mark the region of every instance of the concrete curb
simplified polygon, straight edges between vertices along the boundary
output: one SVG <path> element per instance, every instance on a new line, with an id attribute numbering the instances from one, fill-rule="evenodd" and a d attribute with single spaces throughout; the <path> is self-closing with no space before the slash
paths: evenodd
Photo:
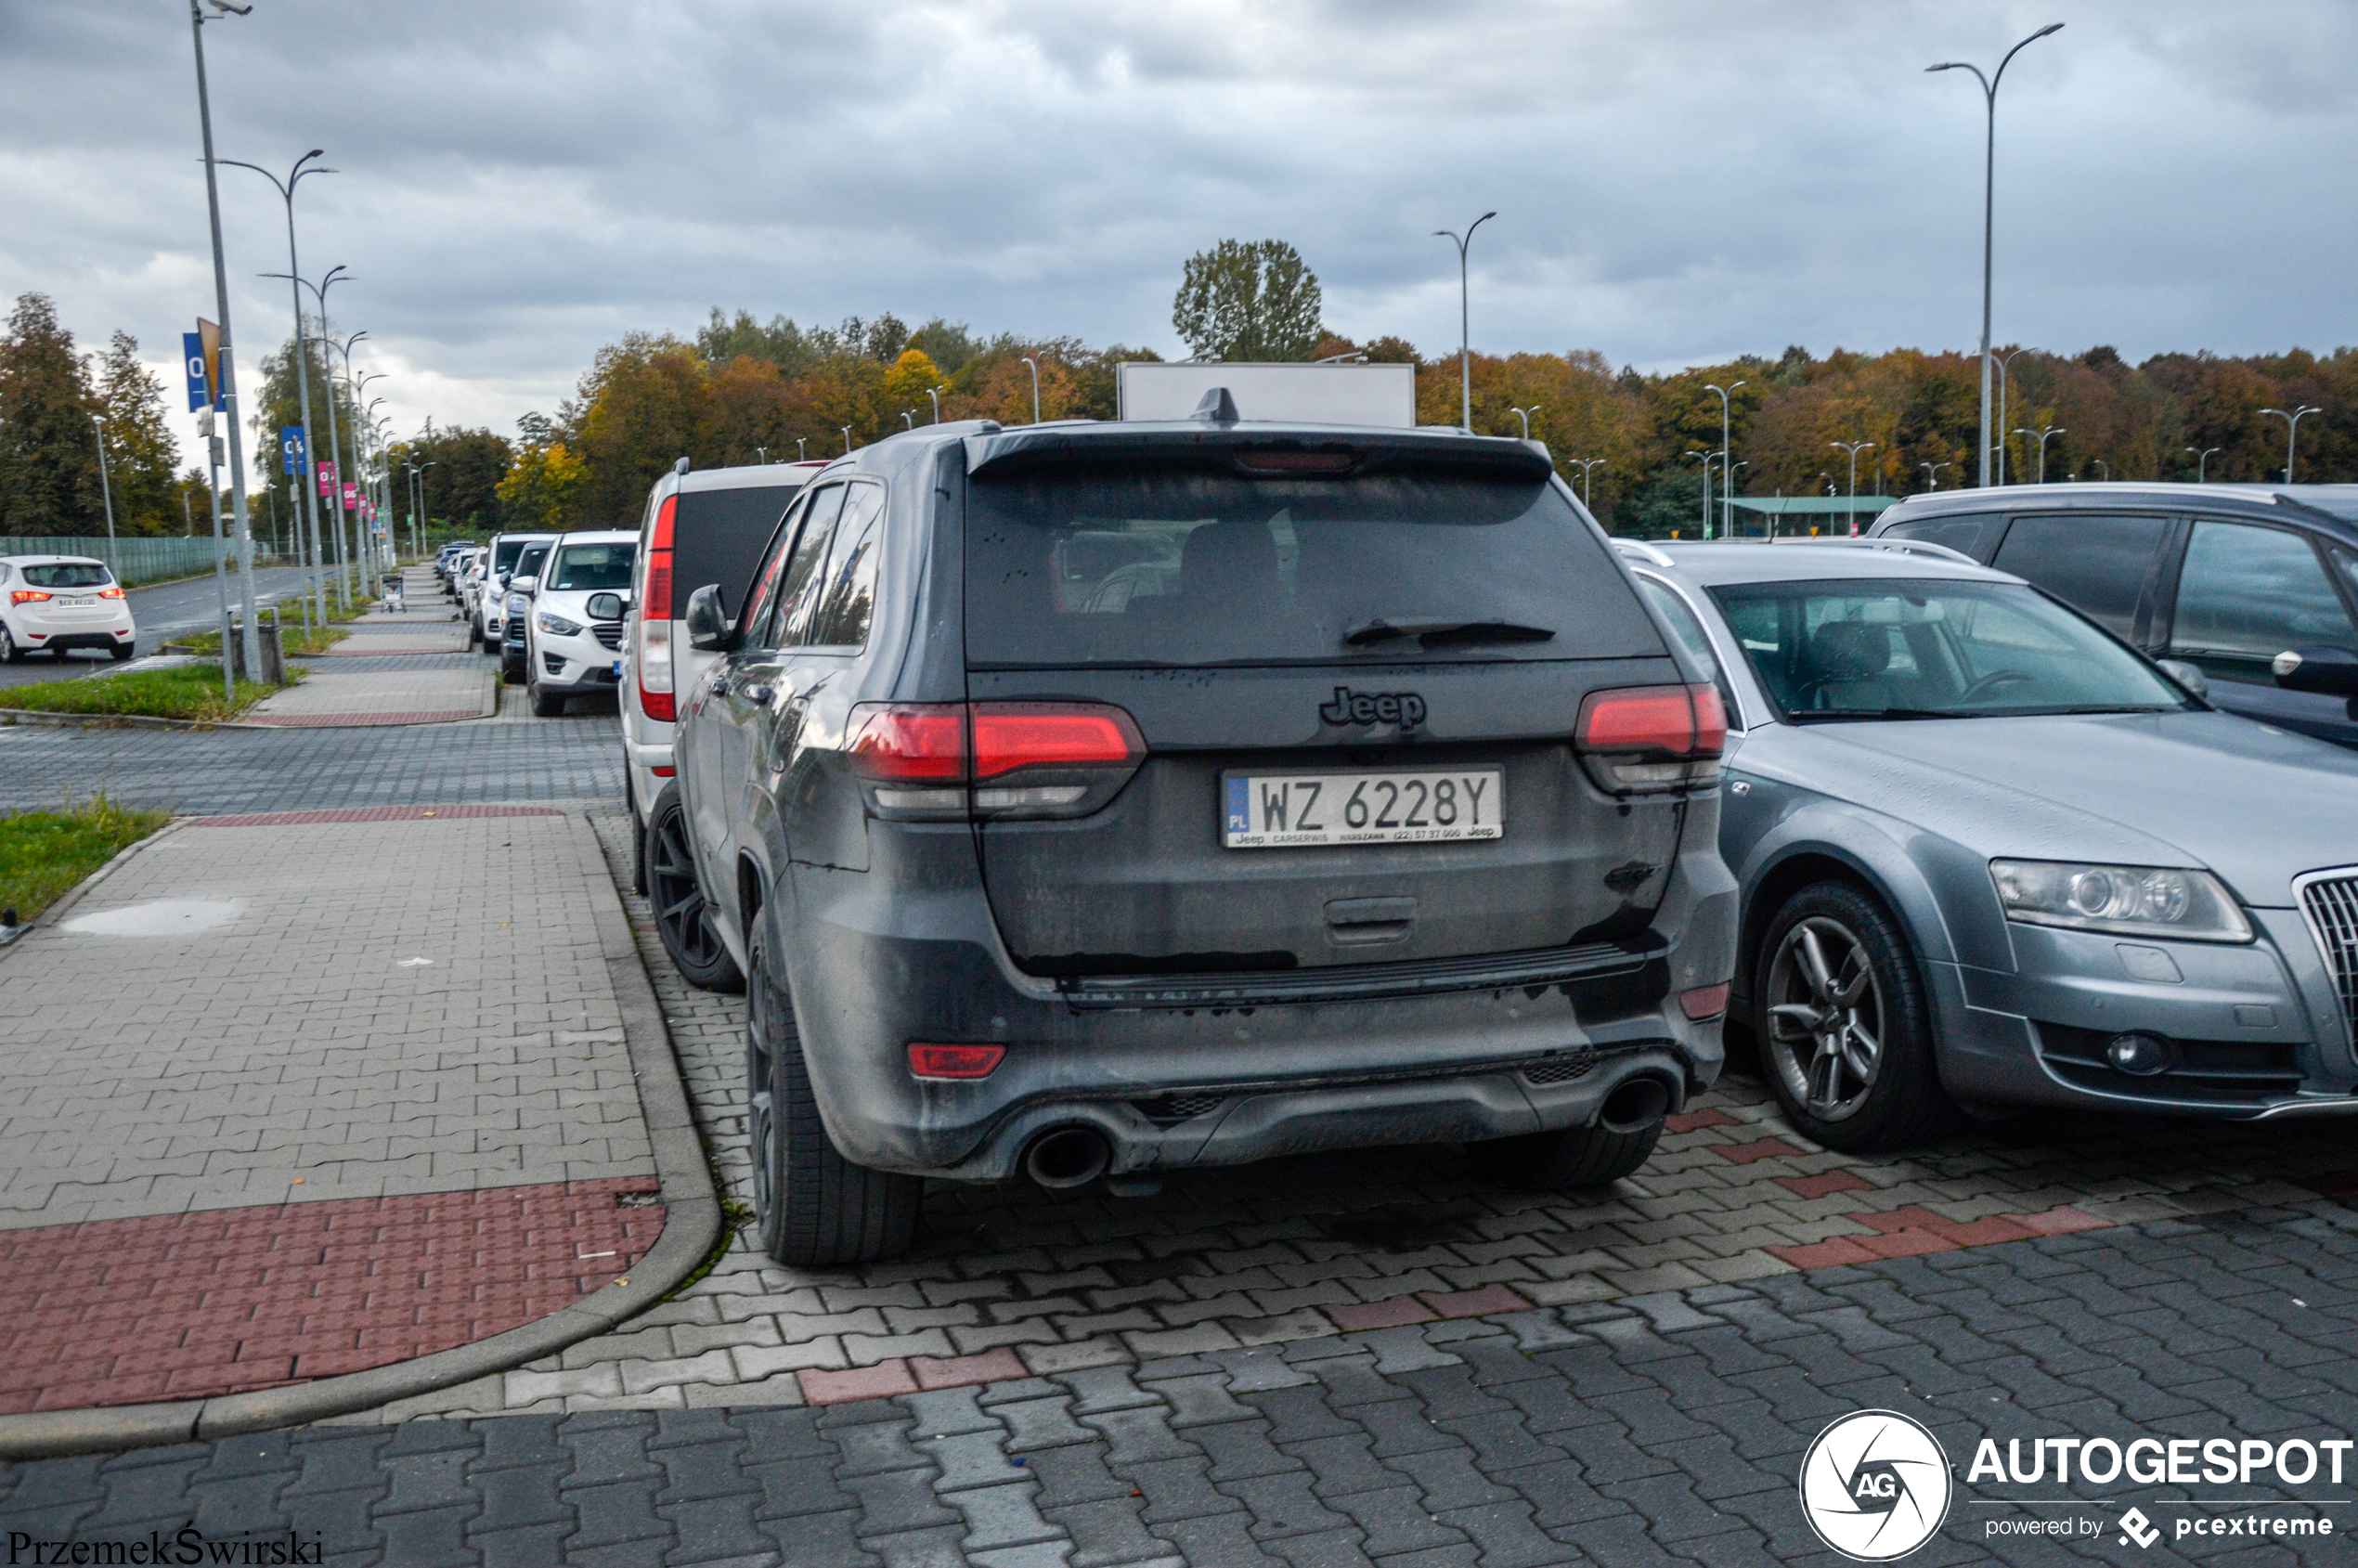
<path id="1" fill-rule="evenodd" d="M 132 728 L 175 730 L 245 729 L 261 727 L 232 721 L 187 720 L 142 715 L 112 715 L 75 714 L 0 708 L 0 723 L 71 728 Z"/>
<path id="2" fill-rule="evenodd" d="M 654 1245 L 627 1276 L 551 1315 L 466 1345 L 389 1366 L 256 1393 L 188 1401 L 0 1416 L 0 1460 L 18 1460 L 205 1440 L 289 1426 L 370 1408 L 512 1368 L 607 1330 L 658 1303 L 706 1258 L 721 1233 L 722 1215 L 667 1030 L 594 831 L 584 813 L 569 819 L 582 853 L 601 952 L 615 993 L 667 1211 L 666 1224 Z M 176 823 L 128 849 L 44 914 L 44 923 L 55 917 L 129 856 L 180 825 Z"/>

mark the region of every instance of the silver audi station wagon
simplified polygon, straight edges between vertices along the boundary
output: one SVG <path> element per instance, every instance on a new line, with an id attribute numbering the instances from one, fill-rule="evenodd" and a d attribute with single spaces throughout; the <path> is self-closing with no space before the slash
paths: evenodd
<path id="1" fill-rule="evenodd" d="M 750 995 L 749 1117 L 764 1245 L 794 1263 L 878 1257 L 911 1239 L 922 1178 L 1144 1186 L 1159 1172 L 1349 1147 L 1463 1141 L 1500 1177 L 1557 1186 L 1613 1180 L 1647 1158 L 1665 1116 L 1715 1080 L 1732 951 L 1735 891 L 1717 850 L 1721 705 L 1705 667 L 1671 644 L 1608 543 L 1534 445 L 1456 432 L 1242 423 L 1221 394 L 1193 421 L 926 426 L 868 447 L 817 474 L 783 520 L 733 624 L 712 590 L 689 604 L 690 640 L 720 654 L 680 705 L 676 781 L 712 927 L 744 971 Z"/>

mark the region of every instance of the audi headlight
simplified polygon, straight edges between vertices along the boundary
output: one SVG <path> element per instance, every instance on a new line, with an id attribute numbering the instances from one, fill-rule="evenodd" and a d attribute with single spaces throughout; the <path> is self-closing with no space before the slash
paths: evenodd
<path id="1" fill-rule="evenodd" d="M 2008 919 L 2028 923 L 2125 935 L 2209 941 L 2248 941 L 2252 927 L 2224 886 L 2210 873 L 2199 870 L 1994 859 L 1989 870 Z"/>
<path id="2" fill-rule="evenodd" d="M 571 637 L 578 635 L 584 628 L 579 625 L 550 613 L 542 613 L 537 618 L 539 628 L 546 634 L 562 637 Z"/>

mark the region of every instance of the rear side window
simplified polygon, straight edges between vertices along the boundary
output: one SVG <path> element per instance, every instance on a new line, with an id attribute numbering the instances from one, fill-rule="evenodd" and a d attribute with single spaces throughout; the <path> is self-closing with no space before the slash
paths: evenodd
<path id="1" fill-rule="evenodd" d="M 1602 545 L 1550 485 L 1455 475 L 1397 474 L 1339 480 L 1257 479 L 1178 467 L 1046 472 L 970 484 L 966 543 L 966 641 L 970 665 L 1007 667 L 1530 660 L 1660 654 L 1662 640 Z M 1457 635 L 1447 629 L 1498 622 L 1504 631 Z M 1383 636 L 1380 628 L 1414 626 L 1419 635 Z"/>
<path id="2" fill-rule="evenodd" d="M 2167 531 L 2166 519 L 2157 516 L 2066 514 L 2017 517 L 1992 563 L 1997 569 L 2017 575 L 2066 601 L 2124 639 L 2133 639 L 2139 601 Z"/>
<path id="3" fill-rule="evenodd" d="M 636 540 L 606 543 L 566 545 L 558 547 L 547 587 L 558 590 L 617 590 L 630 588 L 631 571 L 636 553 Z"/>
<path id="4" fill-rule="evenodd" d="M 1955 550 L 1978 561 L 1987 559 L 1985 552 L 1997 518 L 1989 515 L 1968 515 L 1898 523 L 1880 532 L 1880 536 L 1917 540 Z"/>
<path id="5" fill-rule="evenodd" d="M 685 603 L 698 587 L 719 584 L 724 614 L 733 616 L 746 602 L 748 588 L 764 550 L 800 486 L 767 486 L 683 492 L 676 499 L 673 538 L 673 603 L 675 616 L 684 616 Z"/>
<path id="6" fill-rule="evenodd" d="M 2211 675 L 2267 683 L 2272 678 L 2270 665 L 2278 653 L 2309 645 L 2354 646 L 2351 620 L 2307 538 L 2283 529 L 2207 521 L 2196 523 L 2181 571 L 2170 652 L 2194 662 Z"/>
<path id="7" fill-rule="evenodd" d="M 872 618 L 886 491 L 875 484 L 851 486 L 836 528 L 806 639 L 813 647 L 864 648 Z"/>
<path id="8" fill-rule="evenodd" d="M 30 565 L 23 568 L 24 580 L 32 587 L 55 589 L 72 588 L 89 588 L 108 586 L 112 580 L 105 565 L 93 563 L 64 563 L 42 565 Z"/>

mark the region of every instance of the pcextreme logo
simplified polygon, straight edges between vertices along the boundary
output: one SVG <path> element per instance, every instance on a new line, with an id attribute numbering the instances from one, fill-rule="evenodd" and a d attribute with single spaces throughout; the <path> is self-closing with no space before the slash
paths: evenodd
<path id="1" fill-rule="evenodd" d="M 1887 1562 L 1906 1556 L 1928 1541 L 1944 1523 L 1951 1499 L 1951 1472 L 1943 1449 L 1929 1430 L 1905 1416 L 1886 1410 L 1866 1410 L 1838 1419 L 1820 1433 L 1804 1457 L 1798 1486 L 1803 1514 L 1820 1539 L 1839 1555 L 1859 1562 Z"/>

